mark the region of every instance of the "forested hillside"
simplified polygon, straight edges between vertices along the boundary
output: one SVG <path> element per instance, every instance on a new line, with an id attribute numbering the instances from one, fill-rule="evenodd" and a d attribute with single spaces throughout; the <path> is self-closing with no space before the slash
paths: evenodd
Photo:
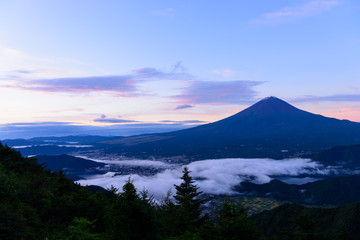
<path id="1" fill-rule="evenodd" d="M 254 222 L 250 220 L 246 210 L 239 204 L 235 204 L 225 200 L 217 211 L 209 215 L 203 214 L 202 208 L 203 200 L 199 190 L 187 169 L 183 169 L 182 183 L 175 186 L 176 192 L 173 198 L 169 196 L 160 203 L 156 203 L 145 191 L 139 193 L 129 178 L 121 190 L 113 188 L 106 190 L 96 187 L 83 187 L 76 184 L 64 176 L 63 172 L 52 172 L 39 165 L 34 158 L 24 158 L 20 153 L 9 147 L 0 144 L 0 239 L 126 239 L 136 240 L 143 239 L 166 239 L 170 240 L 183 239 L 215 239 L 265 239 L 262 232 L 269 239 L 359 239 L 359 224 L 360 208 L 358 203 L 338 208 L 326 209 L 309 209 L 296 205 L 284 205 L 271 211 L 267 211 L 253 217 Z"/>
<path id="2" fill-rule="evenodd" d="M 315 161 L 316 161 L 320 162 L 325 165 L 330 166 L 332 165 L 335 166 L 337 165 L 343 167 L 341 168 L 355 169 L 359 169 L 360 167 L 360 146 L 358 143 L 357 145 L 341 146 L 336 146 L 326 150 L 320 152 L 320 153 L 316 154 L 311 158 Z"/>
<path id="3" fill-rule="evenodd" d="M 23 158 L 20 153 L 6 146 L 0 145 L 0 239 L 115 239 L 231 239 L 246 236 L 250 239 L 261 239 L 261 233 L 257 231 L 254 224 L 247 218 L 245 208 L 228 204 L 217 214 L 216 220 L 212 220 L 206 215 L 202 215 L 201 206 L 202 200 L 198 198 L 199 192 L 188 171 L 184 169 L 183 183 L 178 186 L 174 201 L 167 197 L 161 204 L 155 204 L 152 198 L 145 192 L 138 193 L 130 179 L 123 187 L 121 191 L 114 188 L 107 191 L 92 187 L 88 188 L 77 185 L 65 177 L 62 172 L 52 172 L 37 163 L 35 158 Z"/>
<path id="4" fill-rule="evenodd" d="M 285 204 L 275 209 L 263 212 L 252 217 L 256 224 L 268 239 L 303 239 L 320 240 L 324 239 L 355 240 L 360 240 L 360 203 L 354 203 L 336 208 L 307 208 L 303 206 L 295 204 Z"/>

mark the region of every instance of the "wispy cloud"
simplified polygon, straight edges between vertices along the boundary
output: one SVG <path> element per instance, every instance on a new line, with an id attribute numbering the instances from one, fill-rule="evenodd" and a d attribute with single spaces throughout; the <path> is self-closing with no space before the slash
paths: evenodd
<path id="1" fill-rule="evenodd" d="M 5 86 L 9 87 L 26 90 L 48 92 L 82 92 L 101 91 L 105 91 L 121 93 L 133 93 L 137 90 L 132 76 L 127 76 L 95 76 L 91 77 L 69 78 L 45 79 L 39 80 L 17 81 L 16 80 L 12 86 Z"/>
<path id="2" fill-rule="evenodd" d="M 27 69 L 13 71 L 12 74 L 7 76 L 7 81 L 0 82 L 0 87 L 4 87 L 25 90 L 47 92 L 85 93 L 90 92 L 108 92 L 112 93 L 116 96 L 130 97 L 142 95 L 146 95 L 146 93 L 140 91 L 137 85 L 143 82 L 152 81 L 182 80 L 187 81 L 194 79 L 195 77 L 185 72 L 181 63 L 177 63 L 171 71 L 164 71 L 154 68 L 147 67 L 143 68 L 134 69 L 131 73 L 122 75 L 112 76 L 101 76 L 79 77 L 56 78 L 44 79 L 29 79 L 28 75 L 34 74 L 34 71 L 26 70 Z"/>
<path id="3" fill-rule="evenodd" d="M 92 64 L 75 59 L 67 58 L 44 57 L 34 56 L 20 50 L 11 48 L 0 44 L 0 62 L 2 63 L 0 67 L 0 79 L 8 78 L 15 79 L 21 79 L 25 77 L 32 77 L 33 79 L 42 78 L 54 78 L 54 76 L 61 77 L 76 76 L 80 76 L 90 72 L 97 72 L 104 73 L 105 71 Z"/>
<path id="4" fill-rule="evenodd" d="M 106 117 L 104 114 L 99 117 L 101 118 L 97 118 L 93 120 L 94 122 L 103 123 L 110 123 L 114 124 L 119 123 L 132 123 L 139 122 L 134 120 L 130 120 L 119 118 L 110 118 Z"/>
<path id="5" fill-rule="evenodd" d="M 159 79 L 180 80 L 189 80 L 194 78 L 195 77 L 183 71 L 179 72 L 179 68 L 181 71 L 181 66 L 175 66 L 172 71 L 168 72 L 166 71 L 162 71 L 155 68 L 151 68 L 147 67 L 148 68 L 142 68 L 134 69 L 133 72 L 135 75 L 134 77 L 138 78 L 139 80 L 144 79 Z"/>
<path id="6" fill-rule="evenodd" d="M 82 158 L 96 162 L 104 163 L 109 165 L 126 166 L 145 167 L 157 168 L 162 169 L 166 169 L 173 168 L 178 165 L 166 163 L 161 161 L 153 160 L 139 160 L 135 159 L 127 160 L 118 160 L 110 159 L 112 160 L 90 158 L 86 156 L 76 156 Z"/>
<path id="7" fill-rule="evenodd" d="M 251 23 L 262 24 L 276 24 L 285 22 L 290 21 L 294 19 L 307 17 L 320 14 L 333 8 L 337 6 L 341 3 L 339 0 L 314 0 L 316 1 L 311 1 L 305 4 L 291 7 L 286 7 L 278 11 L 266 13 L 262 15 L 256 19 L 251 21 Z"/>
<path id="8" fill-rule="evenodd" d="M 53 126 L 66 125 L 70 125 L 75 123 L 73 122 L 16 122 L 18 123 L 13 123 L 1 124 L 0 127 L 19 127 L 36 126 Z"/>
<path id="9" fill-rule="evenodd" d="M 159 122 L 163 123 L 167 123 L 180 124 L 201 124 L 206 123 L 205 121 L 195 120 L 187 120 L 181 121 L 167 120 L 163 120 Z"/>
<path id="10" fill-rule="evenodd" d="M 62 136 L 75 135 L 87 135 L 110 136 L 129 136 L 143 134 L 157 133 L 174 131 L 183 129 L 195 126 L 194 125 L 182 123 L 180 122 L 166 123 L 149 123 L 131 122 L 120 124 L 115 123 L 103 126 L 81 125 L 79 123 L 67 122 L 38 122 L 16 123 L 0 124 L 0 139 L 28 138 L 37 137 Z"/>
<path id="11" fill-rule="evenodd" d="M 16 70 L 13 72 L 17 73 L 22 74 L 29 74 L 35 72 L 32 70 Z"/>
<path id="12" fill-rule="evenodd" d="M 215 74 L 225 77 L 229 78 L 234 76 L 235 72 L 231 70 L 226 68 L 227 69 L 218 69 L 211 71 Z"/>
<path id="13" fill-rule="evenodd" d="M 0 46 L 0 59 L 4 59 L 8 61 L 13 62 L 17 61 L 21 64 L 24 62 L 33 61 L 37 62 L 41 61 L 45 60 L 44 59 L 37 57 L 32 56 L 25 53 L 16 49 L 11 48 L 1 45 Z"/>
<path id="14" fill-rule="evenodd" d="M 190 108 L 194 107 L 194 106 L 187 104 L 182 104 L 184 105 L 180 105 L 175 108 L 175 110 L 186 109 L 186 108 Z"/>
<path id="15" fill-rule="evenodd" d="M 183 104 L 230 104 L 249 103 L 255 101 L 256 92 L 253 88 L 263 83 L 259 81 L 242 81 L 238 80 L 236 81 L 195 81 L 188 87 L 183 89 L 183 93 L 179 95 L 173 97 Z"/>
<path id="16" fill-rule="evenodd" d="M 157 10 L 152 12 L 154 15 L 161 16 L 173 17 L 175 14 L 176 10 L 174 8 L 168 7 L 170 8 L 160 9 L 162 10 Z"/>
<path id="17" fill-rule="evenodd" d="M 360 100 L 360 94 L 337 94 L 339 95 L 320 96 L 306 95 L 306 96 L 290 100 L 292 101 L 290 102 L 317 102 L 324 101 L 343 102 L 359 102 Z"/>
<path id="18" fill-rule="evenodd" d="M 173 65 L 172 72 L 180 72 L 178 71 L 183 72 L 187 72 L 187 68 L 183 65 L 182 61 L 179 61 Z"/>
<path id="19" fill-rule="evenodd" d="M 237 80 L 231 81 L 213 81 L 203 80 L 189 73 L 180 60 L 167 70 L 163 70 L 151 67 L 146 67 L 134 69 L 127 74 L 104 76 L 73 77 L 51 78 L 35 78 L 33 77 L 37 70 L 23 69 L 19 69 L 12 71 L 13 76 L 2 77 L 3 81 L 0 82 L 0 87 L 7 88 L 48 93 L 48 92 L 76 94 L 81 93 L 100 92 L 108 94 L 114 97 L 141 97 L 145 96 L 160 97 L 165 97 L 170 100 L 177 99 L 174 109 L 179 110 L 193 107 L 193 104 L 233 104 L 253 102 L 256 93 L 254 87 L 261 84 L 263 82 L 251 81 L 241 81 Z M 120 123 L 124 123 L 128 120 L 116 119 L 101 119 L 96 119 L 97 122 Z M 215 70 L 215 73 L 225 76 L 230 77 L 235 73 L 227 69 Z"/>

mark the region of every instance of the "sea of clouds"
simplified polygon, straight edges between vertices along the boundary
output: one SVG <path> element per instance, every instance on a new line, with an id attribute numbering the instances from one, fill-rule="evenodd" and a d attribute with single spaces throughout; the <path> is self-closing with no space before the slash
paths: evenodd
<path id="1" fill-rule="evenodd" d="M 144 167 L 150 167 L 162 169 L 163 168 L 167 169 L 174 168 L 180 166 L 180 165 L 166 163 L 161 161 L 149 160 L 139 160 L 135 159 L 129 160 L 124 160 L 104 159 L 97 159 L 84 156 L 81 155 L 76 157 L 83 158 L 89 160 L 106 164 L 110 165 L 125 166 Z"/>
<path id="2" fill-rule="evenodd" d="M 137 174 L 127 175 L 116 175 L 116 172 L 111 172 L 101 175 L 95 175 L 91 176 L 86 179 L 77 181 L 82 185 L 97 185 L 106 188 L 115 187 L 121 189 L 124 184 L 130 177 L 136 187 L 139 191 L 146 190 L 156 199 L 162 199 L 170 189 L 172 193 L 175 193 L 174 184 L 181 184 L 182 169 L 186 166 L 191 172 L 191 176 L 196 180 L 195 184 L 205 193 L 210 194 L 235 194 L 233 187 L 239 184 L 243 181 L 251 181 L 255 183 L 267 183 L 277 176 L 288 176 L 328 174 L 329 170 L 325 169 L 322 165 L 309 159 L 304 159 L 298 158 L 281 160 L 265 159 L 250 159 L 232 158 L 228 159 L 205 160 L 193 162 L 187 165 L 178 165 L 165 163 L 157 161 L 141 160 L 114 161 L 110 160 L 105 163 L 132 166 L 156 167 L 163 168 L 163 171 L 152 176 L 141 176 Z M 97 160 L 103 162 L 105 160 Z"/>

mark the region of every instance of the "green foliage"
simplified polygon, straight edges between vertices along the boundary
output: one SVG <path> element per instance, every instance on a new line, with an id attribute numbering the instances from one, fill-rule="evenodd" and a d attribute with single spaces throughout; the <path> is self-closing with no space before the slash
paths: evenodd
<path id="1" fill-rule="evenodd" d="M 262 235 L 256 228 L 254 223 L 248 219 L 246 209 L 242 206 L 238 204 L 234 204 L 225 199 L 222 206 L 218 212 L 216 217 L 217 227 L 219 234 L 220 239 L 227 239 L 232 240 L 239 239 L 252 240 L 263 239 Z"/>
<path id="2" fill-rule="evenodd" d="M 297 240 L 317 240 L 328 239 L 325 235 L 320 233 L 315 227 L 315 219 L 311 216 L 309 211 L 306 209 L 304 209 L 298 213 L 293 220 L 296 225 L 295 229 L 294 230 L 290 235 L 292 239 Z"/>
<path id="3" fill-rule="evenodd" d="M 50 238 L 59 232 L 63 232 L 69 225 L 75 217 L 86 217 L 92 221 L 102 217 L 104 212 L 103 208 L 104 198 L 98 195 L 92 194 L 86 189 L 75 184 L 64 176 L 61 172 L 51 172 L 38 165 L 35 159 L 22 157 L 20 153 L 6 146 L 0 145 L 0 192 L 1 196 L 0 201 L 0 239 L 37 239 Z M 102 222 L 96 225 L 97 231 L 102 229 Z"/>
<path id="4" fill-rule="evenodd" d="M 100 234 L 98 234 L 94 233 L 94 225 L 95 221 L 90 221 L 85 218 L 78 218 L 76 217 L 68 228 L 67 227 L 68 233 L 68 237 L 65 239 L 72 240 L 100 240 Z"/>
<path id="5" fill-rule="evenodd" d="M 119 193 L 113 187 L 112 191 L 113 195 L 107 209 L 106 217 L 107 227 L 107 236 L 111 239 L 127 239 L 131 240 L 142 239 L 158 239 L 159 231 L 156 215 L 156 209 L 151 198 L 148 197 L 146 192 L 138 194 L 136 189 L 132 182 L 129 179 L 122 188 L 123 192 Z"/>
<path id="6" fill-rule="evenodd" d="M 291 204 L 286 204 L 271 211 L 265 211 L 253 217 L 256 224 L 249 220 L 246 211 L 242 206 L 225 201 L 216 214 L 216 218 L 212 221 L 202 214 L 202 205 L 204 201 L 199 198 L 201 193 L 195 184 L 187 168 L 184 168 L 181 185 L 175 185 L 176 193 L 173 202 L 170 192 L 160 205 L 155 204 L 151 196 L 145 191 L 139 193 L 130 179 L 124 184 L 121 192 L 113 187 L 109 190 L 92 193 L 86 187 L 82 187 L 65 178 L 63 172 L 51 172 L 36 163 L 36 159 L 23 157 L 16 151 L 0 144 L 0 239 L 31 239 L 68 240 L 77 239 L 84 240 L 113 239 L 136 240 L 158 239 L 179 240 L 262 239 L 262 234 L 257 230 L 256 225 L 270 239 L 312 239 L 359 240 L 360 232 L 360 202 L 333 209 L 315 208 L 307 209 L 302 206 Z"/>
<path id="7" fill-rule="evenodd" d="M 263 234 L 270 239 L 321 239 L 335 240 L 344 239 L 358 240 L 360 235 L 360 202 L 351 204 L 336 208 L 306 208 L 306 207 L 294 204 L 285 204 L 279 207 L 269 211 L 265 211 L 252 217 Z"/>
<path id="8" fill-rule="evenodd" d="M 63 232 L 59 232 L 50 237 L 52 238 L 50 239 L 63 240 L 98 240 L 103 239 L 101 235 L 102 234 L 95 233 L 95 229 L 94 225 L 95 221 L 89 221 L 88 219 L 84 218 L 79 218 L 75 217 L 75 218 L 70 224 Z"/>
<path id="9" fill-rule="evenodd" d="M 194 233 L 187 231 L 186 232 L 179 236 L 167 238 L 166 240 L 203 240 L 199 234 L 200 233 Z"/>
<path id="10" fill-rule="evenodd" d="M 165 198 L 158 207 L 157 209 L 161 225 L 160 226 L 165 236 L 172 236 L 179 235 L 182 233 L 180 229 L 179 231 L 178 224 L 178 206 L 175 205 L 171 198 L 171 191 L 168 191 L 168 192 Z"/>
<path id="11" fill-rule="evenodd" d="M 199 196 L 202 192 L 198 191 L 199 188 L 195 185 L 194 186 L 194 181 L 190 175 L 188 168 L 184 167 L 183 172 L 183 176 L 180 178 L 184 181 L 179 185 L 175 185 L 176 193 L 174 199 L 176 200 L 178 224 L 178 228 L 183 232 L 190 230 L 190 231 L 200 227 L 204 222 L 207 217 L 201 216 L 202 212 L 201 204 L 203 204 L 205 200 L 200 199 Z"/>
<path id="12" fill-rule="evenodd" d="M 214 230 L 213 225 L 208 222 L 208 217 L 202 214 L 202 205 L 205 201 L 199 198 L 199 196 L 202 192 L 198 191 L 198 187 L 193 183 L 195 182 L 190 175 L 190 171 L 185 167 L 183 170 L 183 174 L 181 178 L 183 180 L 180 185 L 175 185 L 176 193 L 174 196 L 175 202 L 172 199 L 170 190 L 166 197 L 158 208 L 162 231 L 168 237 L 173 237 L 169 239 L 200 239 L 207 233 L 211 232 L 210 229 Z M 205 227 L 210 231 L 205 231 Z"/>
<path id="13" fill-rule="evenodd" d="M 0 162 L 0 199 L 2 199 L 2 201 L 7 200 L 12 200 L 16 197 L 20 190 L 20 185 L 19 180 L 16 175 L 4 168 L 2 164 Z"/>

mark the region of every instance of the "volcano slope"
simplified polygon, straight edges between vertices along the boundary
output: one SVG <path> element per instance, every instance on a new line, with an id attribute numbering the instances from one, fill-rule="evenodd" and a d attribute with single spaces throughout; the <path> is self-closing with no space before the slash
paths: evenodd
<path id="1" fill-rule="evenodd" d="M 268 97 L 238 113 L 222 120 L 188 129 L 160 134 L 150 134 L 116 139 L 101 143 L 110 151 L 129 156 L 146 157 L 150 156 L 159 157 L 181 156 L 191 160 L 210 158 L 248 157 L 267 157 L 277 159 L 305 155 L 338 145 L 360 144 L 360 123 L 326 117 L 301 110 L 276 97 Z"/>

